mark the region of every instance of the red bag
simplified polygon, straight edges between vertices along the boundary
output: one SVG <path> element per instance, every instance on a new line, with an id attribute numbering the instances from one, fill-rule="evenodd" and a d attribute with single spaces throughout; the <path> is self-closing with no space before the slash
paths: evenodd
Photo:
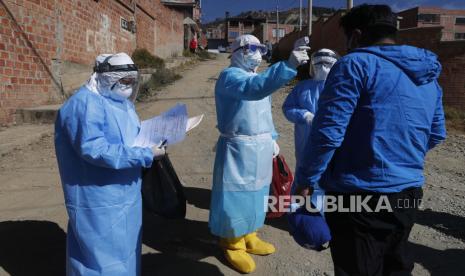
<path id="1" fill-rule="evenodd" d="M 286 213 L 277 211 L 276 210 L 283 210 L 283 208 L 289 208 L 290 204 L 290 196 L 292 185 L 294 178 L 292 172 L 289 168 L 283 156 L 279 155 L 273 159 L 273 172 L 272 181 L 270 189 L 270 197 L 272 196 L 278 200 L 271 201 L 274 199 L 270 198 L 269 203 L 269 209 L 266 216 L 268 218 L 275 218 L 280 217 Z M 282 200 L 279 200 L 279 197 L 282 197 Z M 275 210 L 271 209 L 273 206 Z"/>

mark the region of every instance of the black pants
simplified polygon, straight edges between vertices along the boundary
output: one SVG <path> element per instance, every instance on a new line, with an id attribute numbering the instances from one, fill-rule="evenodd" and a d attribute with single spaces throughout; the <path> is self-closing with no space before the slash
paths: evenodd
<path id="1" fill-rule="evenodd" d="M 415 188 L 396 193 L 383 195 L 390 205 L 392 212 L 385 210 L 378 212 L 329 212 L 325 214 L 332 236 L 330 247 L 336 276 L 343 275 L 358 275 L 362 276 L 383 275 L 410 275 L 413 268 L 413 263 L 410 259 L 407 250 L 408 239 L 423 193 L 421 188 Z M 357 194 L 362 198 L 368 195 L 372 196 L 367 205 L 374 211 L 379 201 L 381 194 Z M 350 200 L 350 194 L 326 193 L 329 195 L 338 196 L 343 199 L 344 206 L 349 206 Z"/>

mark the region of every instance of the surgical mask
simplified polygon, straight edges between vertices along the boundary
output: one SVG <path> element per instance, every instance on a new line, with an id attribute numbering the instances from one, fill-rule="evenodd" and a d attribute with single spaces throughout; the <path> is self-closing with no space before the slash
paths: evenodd
<path id="1" fill-rule="evenodd" d="M 262 57 L 260 52 L 258 51 L 256 51 L 252 53 L 248 53 L 244 55 L 245 63 L 247 67 L 250 71 L 256 72 L 262 61 Z"/>
<path id="2" fill-rule="evenodd" d="M 318 80 L 326 80 L 331 68 L 332 67 L 324 64 L 314 64 L 313 67 L 313 79 Z"/>
<path id="3" fill-rule="evenodd" d="M 112 94 L 114 94 L 123 99 L 128 99 L 132 94 L 137 83 L 137 79 L 133 76 L 124 77 L 118 80 L 111 88 Z"/>
<path id="4" fill-rule="evenodd" d="M 122 84 L 118 82 L 113 86 L 112 91 L 112 92 L 121 97 L 126 99 L 130 97 L 133 91 L 133 85 Z"/>

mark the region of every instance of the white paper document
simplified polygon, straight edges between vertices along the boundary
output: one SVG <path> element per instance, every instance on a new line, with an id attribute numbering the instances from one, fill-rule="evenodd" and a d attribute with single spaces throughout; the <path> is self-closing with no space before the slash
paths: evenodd
<path id="1" fill-rule="evenodd" d="M 185 104 L 178 104 L 160 115 L 141 122 L 141 129 L 133 145 L 135 147 L 152 147 L 156 145 L 170 145 L 178 143 L 185 139 L 186 133 L 199 125 L 204 116 L 204 114 L 187 119 L 187 109 Z"/>
<path id="2" fill-rule="evenodd" d="M 152 147 L 156 145 L 159 145 L 166 140 L 166 145 L 169 145 L 177 143 L 181 141 L 185 138 L 187 123 L 187 109 L 185 104 L 177 104 L 176 106 L 158 116 L 152 118 L 141 122 L 141 128 L 139 133 L 135 140 L 133 146 L 142 147 Z"/>
<path id="3" fill-rule="evenodd" d="M 203 120 L 204 114 L 194 117 L 188 119 L 186 127 L 186 132 L 188 132 L 199 125 L 202 120 Z"/>

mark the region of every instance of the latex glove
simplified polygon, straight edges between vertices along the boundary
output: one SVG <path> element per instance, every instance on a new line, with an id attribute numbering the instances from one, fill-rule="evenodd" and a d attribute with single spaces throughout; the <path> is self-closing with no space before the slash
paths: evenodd
<path id="1" fill-rule="evenodd" d="M 155 160 L 160 160 L 164 155 L 165 157 L 166 152 L 166 148 L 165 146 L 159 147 L 160 146 L 155 146 L 151 148 L 153 149 L 152 150 L 153 154 Z"/>
<path id="2" fill-rule="evenodd" d="M 288 60 L 288 62 L 294 69 L 301 65 L 305 64 L 308 62 L 309 58 L 307 51 L 311 49 L 308 45 L 309 41 L 309 37 L 303 37 L 295 42 L 294 46 L 294 50 L 292 51 L 290 56 Z"/>
<path id="3" fill-rule="evenodd" d="M 277 157 L 279 155 L 280 151 L 279 145 L 275 142 L 277 141 L 273 141 L 274 143 L 274 147 L 273 158 Z"/>
<path id="4" fill-rule="evenodd" d="M 305 119 L 307 124 L 313 123 L 312 122 L 314 118 L 314 114 L 310 112 L 306 112 L 304 115 L 304 119 Z"/>

